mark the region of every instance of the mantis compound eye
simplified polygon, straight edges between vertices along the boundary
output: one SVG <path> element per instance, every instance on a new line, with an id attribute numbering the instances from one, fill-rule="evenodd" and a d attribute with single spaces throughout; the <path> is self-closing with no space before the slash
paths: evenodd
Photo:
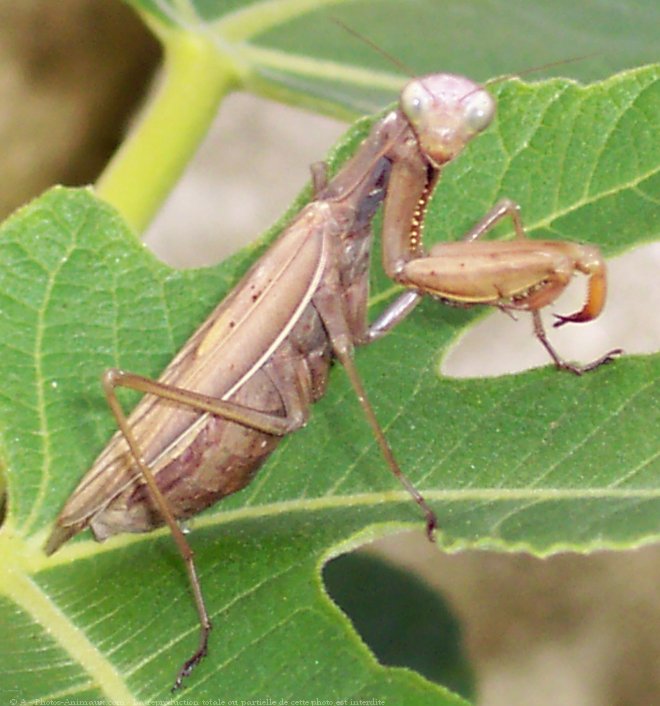
<path id="1" fill-rule="evenodd" d="M 413 125 L 417 125 L 430 109 L 433 98 L 431 94 L 421 81 L 415 80 L 408 83 L 402 91 L 400 101 L 402 110 Z"/>
<path id="2" fill-rule="evenodd" d="M 464 108 L 464 117 L 466 126 L 475 133 L 480 132 L 487 128 L 493 119 L 495 112 L 495 103 L 491 96 L 484 90 L 479 90 L 465 97 Z"/>

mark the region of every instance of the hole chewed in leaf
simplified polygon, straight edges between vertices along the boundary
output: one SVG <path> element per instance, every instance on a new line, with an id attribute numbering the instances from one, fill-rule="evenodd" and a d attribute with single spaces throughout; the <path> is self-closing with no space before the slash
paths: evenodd
<path id="1" fill-rule="evenodd" d="M 472 677 L 463 650 L 459 624 L 446 603 L 438 593 L 420 581 L 415 574 L 368 551 L 358 550 L 338 557 L 323 566 L 323 575 L 325 586 L 331 598 L 349 618 L 353 626 L 382 665 L 412 668 L 428 679 L 444 685 L 467 698 L 472 694 Z"/>

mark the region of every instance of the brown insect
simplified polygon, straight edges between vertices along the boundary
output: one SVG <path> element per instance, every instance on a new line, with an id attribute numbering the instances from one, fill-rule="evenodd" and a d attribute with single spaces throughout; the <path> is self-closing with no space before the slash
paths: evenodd
<path id="1" fill-rule="evenodd" d="M 312 404 L 324 394 L 333 357 L 343 364 L 388 466 L 423 511 L 430 540 L 437 524 L 434 512 L 400 468 L 379 425 L 353 361 L 354 347 L 375 341 L 404 319 L 426 293 L 444 302 L 462 306 L 486 304 L 508 311 L 530 311 L 535 333 L 558 368 L 580 374 L 606 363 L 622 351 L 615 350 L 582 367 L 562 360 L 548 340 L 538 311 L 553 302 L 577 271 L 589 276 L 588 300 L 579 312 L 558 318 L 555 326 L 594 319 L 602 311 L 606 293 L 605 264 L 597 248 L 568 242 L 527 240 L 516 203 L 502 200 L 459 242 L 437 244 L 426 253 L 421 240 L 426 205 L 445 165 L 457 156 L 469 141 L 489 125 L 495 113 L 494 101 L 484 88 L 460 76 L 439 73 L 410 81 L 402 91 L 399 107 L 377 122 L 356 153 L 329 183 L 322 164 L 313 169 L 315 196 L 193 335 L 157 380 L 111 368 L 102 376 L 105 392 L 119 429 L 63 507 L 44 550 L 48 555 L 88 526 L 99 541 L 121 532 L 145 532 L 167 523 L 185 562 L 201 625 L 199 646 L 178 672 L 175 689 L 206 653 L 210 624 L 190 547 L 177 523 L 247 485 L 283 436 L 304 426 Z M 406 289 L 372 325 L 367 322 L 368 276 L 374 212 L 384 204 L 382 237 L 384 272 Z M 517 238 L 508 242 L 479 240 L 503 217 L 511 217 Z M 115 395 L 118 386 L 146 393 L 127 419 Z"/>

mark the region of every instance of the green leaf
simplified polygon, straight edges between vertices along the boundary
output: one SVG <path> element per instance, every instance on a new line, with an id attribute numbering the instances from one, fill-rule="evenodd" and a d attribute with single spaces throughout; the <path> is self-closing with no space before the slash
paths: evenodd
<path id="1" fill-rule="evenodd" d="M 335 114 L 342 107 L 363 112 L 366 100 L 383 100 L 384 91 L 393 97 L 392 73 L 402 74 L 397 64 L 341 27 L 335 19 L 368 39 L 416 75 L 441 70 L 458 72 L 483 81 L 495 75 L 518 72 L 549 63 L 580 57 L 584 58 L 561 68 L 562 72 L 583 80 L 602 78 L 618 70 L 657 59 L 656 28 L 660 15 L 657 5 L 649 0 L 627 3 L 625 8 L 600 0 L 590 3 L 588 8 L 563 0 L 547 5 L 539 3 L 531 5 L 523 0 L 478 2 L 471 0 L 356 0 L 345 2 L 334 0 L 293 0 L 265 6 L 252 0 L 128 0 L 150 23 L 165 44 L 180 32 L 210 38 L 218 53 L 234 57 L 248 86 L 257 85 L 268 93 L 277 90 L 303 101 L 316 100 Z"/>
<path id="2" fill-rule="evenodd" d="M 253 249 L 218 267 L 180 273 L 160 264 L 138 241 L 113 210 L 86 190 L 52 189 L 7 221 L 0 231 L 0 380 L 0 460 L 7 473 L 8 508 L 0 534 L 2 623 L 14 625 L 13 640 L 2 642 L 2 679 L 25 700 L 103 698 L 130 703 L 165 698 L 176 670 L 196 645 L 196 623 L 183 569 L 167 532 L 120 537 L 99 546 L 85 533 L 47 559 L 41 548 L 59 508 L 114 429 L 97 378 L 109 365 L 155 376 L 261 249 Z M 445 380 L 437 373 L 440 357 L 476 315 L 427 302 L 385 340 L 357 352 L 357 362 L 378 416 L 403 467 L 437 511 L 443 529 L 439 541 L 445 547 L 486 546 L 546 553 L 561 548 L 625 547 L 657 539 L 660 522 L 658 407 L 660 356 L 629 356 L 579 379 L 547 368 L 495 379 Z M 336 368 L 307 428 L 286 438 L 250 486 L 195 519 L 191 536 L 214 625 L 210 653 L 181 694 L 194 699 L 380 698 L 388 703 L 461 703 L 459 699 L 407 671 L 379 667 L 323 591 L 319 569 L 326 560 L 371 537 L 422 523 L 418 510 L 388 473 L 342 370 Z M 659 68 L 648 66 L 585 88 L 561 79 L 532 85 L 515 82 L 499 84 L 499 121 L 446 170 L 429 212 L 428 239 L 456 238 L 502 194 L 521 201 L 531 237 L 562 237 L 600 243 L 608 255 L 657 238 L 660 194 L 657 117 L 660 112 Z M 372 312 L 395 293 L 374 265 Z M 359 123 L 333 157 L 333 164 L 351 152 L 368 127 Z"/>
<path id="3" fill-rule="evenodd" d="M 159 91 L 99 180 L 99 195 L 116 207 L 135 230 L 143 231 L 181 174 L 209 126 L 222 99 L 232 90 L 244 90 L 344 119 L 372 113 L 394 99 L 406 77 L 427 72 L 453 71 L 478 80 L 535 69 L 534 77 L 553 75 L 558 69 L 547 64 L 578 59 L 561 67 L 562 74 L 585 80 L 604 77 L 622 69 L 657 60 L 658 6 L 649 0 L 627 3 L 623 8 L 604 0 L 593 1 L 587 7 L 565 0 L 545 5 L 539 3 L 461 0 L 440 3 L 433 0 L 288 0 L 280 2 L 257 2 L 253 0 L 128 0 L 142 15 L 164 44 L 165 60 Z M 334 22 L 335 17 L 382 48 L 394 58 L 394 63 Z"/>

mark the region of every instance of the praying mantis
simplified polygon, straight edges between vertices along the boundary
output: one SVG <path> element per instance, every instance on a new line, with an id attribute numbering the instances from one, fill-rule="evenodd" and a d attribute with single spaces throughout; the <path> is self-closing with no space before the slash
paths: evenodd
<path id="1" fill-rule="evenodd" d="M 353 360 L 354 348 L 375 342 L 402 322 L 426 295 L 456 306 L 489 305 L 507 312 L 528 311 L 532 316 L 535 333 L 557 368 L 579 375 L 603 365 L 622 353 L 618 348 L 583 366 L 563 360 L 548 339 L 538 312 L 552 303 L 577 271 L 588 277 L 589 287 L 585 305 L 572 315 L 558 316 L 554 326 L 589 321 L 600 315 L 606 296 L 606 267 L 598 248 L 569 242 L 528 240 L 517 205 L 509 199 L 502 200 L 458 242 L 440 243 L 425 251 L 422 236 L 426 206 L 444 166 L 458 156 L 468 142 L 487 128 L 495 114 L 495 101 L 483 87 L 457 74 L 436 74 L 410 80 L 401 92 L 399 105 L 378 121 L 352 158 L 329 180 L 323 163 L 312 167 L 314 196 L 187 342 L 157 380 L 116 369 L 106 370 L 102 381 L 107 400 L 119 428 L 66 503 L 44 548 L 48 555 L 88 526 L 99 542 L 121 532 L 147 532 L 165 523 L 170 529 L 186 567 L 200 622 L 199 646 L 180 669 L 173 688 L 178 688 L 207 652 L 211 627 L 192 551 L 178 523 L 246 486 L 283 437 L 305 425 L 312 404 L 325 393 L 331 361 L 338 360 L 345 370 L 388 467 L 423 512 L 428 537 L 432 540 L 438 523 L 434 511 L 400 467 L 379 424 Z M 383 271 L 405 290 L 370 324 L 367 319 L 368 277 L 374 214 L 383 205 Z M 516 236 L 508 242 L 482 240 L 495 223 L 509 217 Z M 115 391 L 124 386 L 145 395 L 128 417 L 121 408 Z"/>

